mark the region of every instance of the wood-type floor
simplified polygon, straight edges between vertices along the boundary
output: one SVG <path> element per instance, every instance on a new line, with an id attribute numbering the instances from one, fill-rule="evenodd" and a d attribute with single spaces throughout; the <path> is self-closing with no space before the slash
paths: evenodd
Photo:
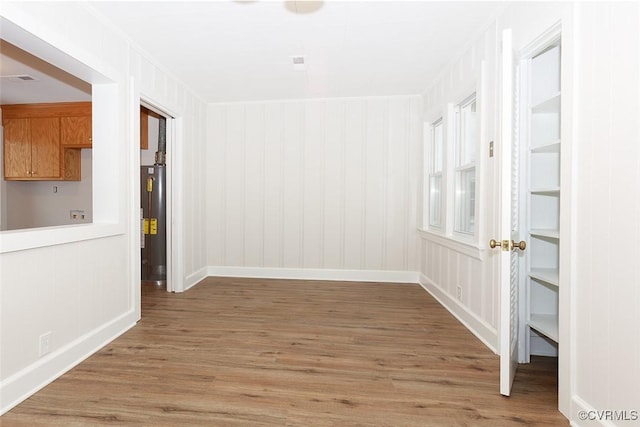
<path id="1" fill-rule="evenodd" d="M 151 285 L 142 287 L 142 320 L 132 329 L 0 418 L 0 426 L 92 426 L 97 425 L 146 426 L 535 426 L 568 426 L 568 422 L 557 410 L 556 359 L 541 358 L 519 368 L 511 398 L 499 395 L 499 359 L 418 285 L 257 279 L 209 278 L 183 294 L 170 294 Z"/>

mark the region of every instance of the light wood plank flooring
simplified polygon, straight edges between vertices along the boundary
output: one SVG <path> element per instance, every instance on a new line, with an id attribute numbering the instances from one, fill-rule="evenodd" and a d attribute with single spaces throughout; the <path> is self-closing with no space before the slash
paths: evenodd
<path id="1" fill-rule="evenodd" d="M 151 286 L 143 287 L 142 319 L 138 325 L 35 395 L 0 418 L 2 427 L 122 425 L 127 426 L 519 426 L 568 426 L 557 409 L 555 360 L 542 358 L 520 368 L 511 398 L 501 397 L 498 392 L 498 359 L 418 285 L 209 278 L 184 294 L 170 294 Z"/>

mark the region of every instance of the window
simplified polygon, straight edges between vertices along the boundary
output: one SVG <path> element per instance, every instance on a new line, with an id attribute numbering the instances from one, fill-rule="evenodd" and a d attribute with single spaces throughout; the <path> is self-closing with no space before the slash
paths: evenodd
<path id="1" fill-rule="evenodd" d="M 431 131 L 430 146 L 429 146 L 427 163 L 429 172 L 427 185 L 429 202 L 428 225 L 431 227 L 441 228 L 443 224 L 442 216 L 443 208 L 443 171 L 444 155 L 443 153 L 444 147 L 443 121 L 441 117 L 431 125 Z"/>
<path id="2" fill-rule="evenodd" d="M 455 168 L 454 231 L 469 234 L 474 234 L 475 230 L 476 168 L 476 149 L 478 141 L 478 135 L 476 109 L 476 98 L 475 94 L 454 108 L 454 134 Z"/>

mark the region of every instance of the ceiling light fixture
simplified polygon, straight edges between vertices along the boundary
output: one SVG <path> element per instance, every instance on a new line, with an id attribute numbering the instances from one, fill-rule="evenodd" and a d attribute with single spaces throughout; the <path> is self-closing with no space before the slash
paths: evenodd
<path id="1" fill-rule="evenodd" d="M 284 2 L 284 3 L 287 10 L 293 13 L 298 14 L 308 14 L 316 12 L 324 6 L 324 1 L 320 0 L 288 0 Z"/>

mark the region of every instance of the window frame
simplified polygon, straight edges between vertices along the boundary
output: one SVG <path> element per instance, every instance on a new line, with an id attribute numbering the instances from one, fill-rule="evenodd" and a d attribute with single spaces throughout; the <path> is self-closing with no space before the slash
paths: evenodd
<path id="1" fill-rule="evenodd" d="M 445 115 L 440 114 L 437 118 L 429 123 L 427 127 L 428 137 L 425 142 L 425 166 L 424 183 L 425 189 L 424 193 L 425 201 L 424 205 L 425 209 L 423 221 L 423 229 L 432 230 L 444 231 L 447 223 L 446 212 L 445 208 L 447 195 L 446 186 L 446 151 L 447 146 L 446 141 Z M 440 181 L 438 199 L 439 199 L 438 222 L 433 219 L 436 213 L 433 209 L 434 201 L 434 194 L 431 181 L 438 178 Z M 440 128 L 439 142 L 437 131 Z"/>
<path id="2" fill-rule="evenodd" d="M 477 182 L 478 174 L 478 157 L 480 137 L 480 115 L 478 109 L 478 97 L 475 90 L 471 95 L 467 96 L 460 102 L 453 106 L 452 113 L 453 130 L 452 134 L 453 138 L 451 142 L 455 156 L 453 167 L 453 184 L 454 188 L 453 209 L 453 233 L 466 239 L 477 236 L 478 188 Z M 465 108 L 474 106 L 472 121 L 465 120 Z M 468 132 L 470 123 L 473 124 L 472 129 L 474 135 L 470 141 Z M 472 172 L 471 180 L 467 179 L 470 172 Z M 469 196 L 469 187 L 474 188 Z"/>

